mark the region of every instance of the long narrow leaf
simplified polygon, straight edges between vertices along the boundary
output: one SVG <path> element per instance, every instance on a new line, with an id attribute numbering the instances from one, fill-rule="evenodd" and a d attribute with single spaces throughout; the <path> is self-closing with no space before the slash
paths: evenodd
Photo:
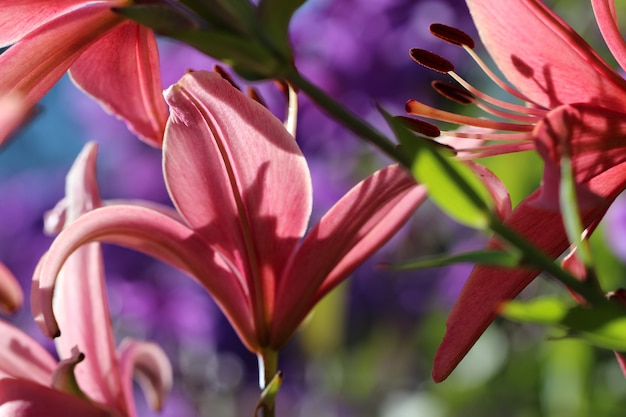
<path id="1" fill-rule="evenodd" d="M 382 265 L 386 268 L 394 270 L 407 270 L 446 266 L 458 263 L 472 263 L 495 266 L 513 268 L 520 266 L 522 259 L 521 253 L 517 252 L 510 252 L 499 250 L 482 250 L 447 256 L 438 256 L 425 258 L 410 262 L 399 264 Z"/>

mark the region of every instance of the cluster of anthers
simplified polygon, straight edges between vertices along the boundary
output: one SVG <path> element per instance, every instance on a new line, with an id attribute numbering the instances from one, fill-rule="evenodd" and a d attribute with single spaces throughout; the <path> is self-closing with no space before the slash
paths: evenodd
<path id="1" fill-rule="evenodd" d="M 411 58 L 424 67 L 448 75 L 454 79 L 458 84 L 436 80 L 431 83 L 434 90 L 445 98 L 464 105 L 474 104 L 491 116 L 487 118 L 473 117 L 449 112 L 432 107 L 413 99 L 409 100 L 406 104 L 407 113 L 429 119 L 461 125 L 459 130 L 442 131 L 435 125 L 420 119 L 401 117 L 413 131 L 429 138 L 452 138 L 459 159 L 472 159 L 529 150 L 533 148 L 532 132 L 536 124 L 546 115 L 549 110 L 539 105 L 511 87 L 493 72 L 477 54 L 473 49 L 475 45 L 473 38 L 459 29 L 442 24 L 432 24 L 429 29 L 434 36 L 454 45 L 462 47 L 497 86 L 522 102 L 522 104 L 507 102 L 491 96 L 474 87 L 454 71 L 454 65 L 448 60 L 432 52 L 414 47 L 410 52 Z M 531 71 L 522 61 L 515 63 L 520 71 Z M 490 141 L 486 146 L 484 141 Z"/>

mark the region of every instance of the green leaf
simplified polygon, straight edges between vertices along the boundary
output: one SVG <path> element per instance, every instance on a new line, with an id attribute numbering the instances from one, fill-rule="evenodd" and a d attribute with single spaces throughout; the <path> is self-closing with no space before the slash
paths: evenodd
<path id="1" fill-rule="evenodd" d="M 224 32 L 216 31 L 199 30 L 171 34 L 173 38 L 181 41 L 231 66 L 242 77 L 252 80 L 280 78 L 282 67 L 273 55 L 257 42 Z"/>
<path id="2" fill-rule="evenodd" d="M 199 22 L 195 20 L 189 15 L 184 13 L 180 10 L 167 5 L 133 5 L 128 7 L 118 8 L 114 8 L 113 11 L 125 17 L 152 29 L 156 32 L 163 35 L 167 35 L 171 33 L 192 30 L 199 28 Z"/>
<path id="3" fill-rule="evenodd" d="M 563 300 L 555 297 L 542 297 L 527 301 L 520 301 L 512 300 L 503 305 L 500 311 L 500 315 L 510 320 L 527 323 L 531 323 L 551 325 L 558 325 L 567 315 L 570 305 Z"/>
<path id="4" fill-rule="evenodd" d="M 447 256 L 439 256 L 420 259 L 415 261 L 406 263 L 389 265 L 384 265 L 384 267 L 394 270 L 405 270 L 438 267 L 459 263 L 472 263 L 502 267 L 514 268 L 520 266 L 523 257 L 521 253 L 513 251 L 493 250 L 482 250 Z"/>
<path id="5" fill-rule="evenodd" d="M 578 207 L 578 199 L 576 193 L 576 186 L 571 159 L 568 150 L 569 146 L 565 141 L 562 146 L 563 150 L 563 155 L 561 159 L 561 174 L 559 196 L 560 205 L 565 229 L 570 242 L 575 244 L 577 248 L 577 255 L 585 266 L 589 276 L 593 271 L 591 254 L 587 241 L 583 239 L 583 226 Z"/>
<path id="6" fill-rule="evenodd" d="M 179 0 L 216 29 L 229 32 L 233 34 L 248 35 L 255 33 L 256 22 L 254 6 L 247 0 Z"/>
<path id="7" fill-rule="evenodd" d="M 307 0 L 261 0 L 258 7 L 259 18 L 264 31 L 281 53 L 289 57 L 292 55 L 288 32 L 291 19 L 296 10 Z"/>
<path id="8" fill-rule="evenodd" d="M 626 309 L 612 302 L 607 301 L 592 308 L 579 305 L 571 307 L 565 301 L 551 297 L 545 297 L 525 302 L 519 301 L 511 301 L 502 307 L 500 314 L 506 318 L 515 321 L 557 326 L 566 329 L 568 336 L 582 339 L 595 346 L 618 351 L 626 351 Z"/>
<path id="9" fill-rule="evenodd" d="M 618 351 L 626 351 L 626 310 L 622 307 L 614 303 L 608 302 L 592 309 L 582 306 L 573 307 L 561 323 L 569 329 L 570 336 L 580 338 L 595 346 Z"/>
<path id="10" fill-rule="evenodd" d="M 426 139 L 416 137 L 416 141 L 422 143 L 413 162 L 412 173 L 416 180 L 426 186 L 430 197 L 440 208 L 450 216 L 461 223 L 474 228 L 484 229 L 488 227 L 492 211 L 493 202 L 487 188 L 468 166 L 454 159 L 454 154 L 446 149 L 434 146 Z"/>
<path id="11" fill-rule="evenodd" d="M 405 152 L 413 157 L 411 171 L 415 179 L 426 186 L 430 197 L 437 206 L 457 221 L 468 226 L 480 229 L 487 229 L 491 220 L 494 202 L 487 188 L 475 173 L 465 164 L 455 159 L 452 150 L 432 140 L 417 136 L 407 129 L 405 124 L 393 117 L 382 109 L 380 109 L 399 141 Z"/>

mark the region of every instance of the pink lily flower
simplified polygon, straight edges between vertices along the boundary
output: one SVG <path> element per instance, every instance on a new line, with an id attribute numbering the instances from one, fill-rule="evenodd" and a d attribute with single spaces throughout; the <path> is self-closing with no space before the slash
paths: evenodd
<path id="1" fill-rule="evenodd" d="M 461 116 L 431 108 L 415 101 L 407 103 L 408 110 L 413 114 L 485 129 L 485 133 L 461 136 L 470 139 L 507 141 L 475 149 L 473 157 L 536 149 L 545 161 L 542 186 L 520 203 L 506 219 L 506 223 L 555 259 L 569 247 L 569 243 L 564 230 L 558 204 L 561 158 L 567 153 L 572 161 L 583 225 L 590 232 L 596 227 L 610 204 L 626 187 L 626 153 L 623 145 L 626 134 L 626 81 L 614 70 L 563 20 L 538 0 L 503 1 L 489 0 L 466 0 L 484 46 L 514 89 L 497 78 L 472 51 L 473 41 L 469 36 L 455 29 L 437 25 L 430 27 L 434 34 L 466 49 L 496 84 L 525 103 L 520 105 L 501 101 L 482 93 L 460 77 L 449 62 L 439 61 L 420 49 L 411 53 L 420 62 L 452 76 L 464 88 L 443 93 L 454 100 L 477 104 L 490 114 L 509 119 L 505 121 Z M 470 276 L 448 319 L 446 334 L 435 357 L 433 375 L 434 381 L 441 381 L 448 376 L 496 316 L 502 303 L 515 297 L 538 275 L 537 271 L 502 269 L 478 265 Z M 620 33 L 613 2 L 606 0 L 591 0 L 599 28 L 611 52 L 622 68 L 626 68 L 626 45 Z"/>
<path id="2" fill-rule="evenodd" d="M 55 340 L 59 358 L 66 358 L 58 362 L 32 338 L 8 323 L 0 322 L 3 336 L 0 348 L 0 416 L 25 417 L 45 415 L 124 416 L 131 417 L 136 415 L 133 396 L 132 375 L 136 374 L 152 407 L 159 410 L 172 382 L 172 372 L 168 359 L 160 348 L 152 343 L 127 339 L 115 350 L 105 289 L 100 247 L 98 243 L 92 243 L 74 252 L 67 260 L 60 274 L 55 293 L 54 311 L 63 334 Z M 88 144 L 78 158 L 67 177 L 66 196 L 46 217 L 46 230 L 53 231 L 70 223 L 83 213 L 102 205 L 95 180 L 96 145 Z M 32 297 L 33 312 L 37 316 L 40 310 L 38 287 L 35 282 Z"/>
<path id="3" fill-rule="evenodd" d="M 32 106 L 69 70 L 72 79 L 77 86 L 93 97 L 108 111 L 125 120 L 130 130 L 146 142 L 158 148 L 161 144 L 168 113 L 162 95 L 156 40 L 152 31 L 125 19 L 110 10 L 116 7 L 125 7 L 133 2 L 128 0 L 87 1 L 83 0 L 44 1 L 40 0 L 8 0 L 0 8 L 0 47 L 11 45 L 0 57 L 0 95 L 18 92 L 24 96 L 28 105 Z M 7 137 L 0 136 L 0 145 Z"/>
<path id="4" fill-rule="evenodd" d="M 156 210 L 132 205 L 104 207 L 85 214 L 62 232 L 53 243 L 39 273 L 43 310 L 48 335 L 56 334 L 59 330 L 49 303 L 57 274 L 72 251 L 91 241 L 113 242 L 150 254 L 187 272 L 211 293 L 249 350 L 261 356 L 277 351 L 286 343 L 315 304 L 394 234 L 423 200 L 426 192 L 399 166 L 390 166 L 375 173 L 353 188 L 304 236 L 310 216 L 312 195 L 310 174 L 303 156 L 293 137 L 278 119 L 263 106 L 242 94 L 214 72 L 191 72 L 166 91 L 165 96 L 170 108 L 163 149 L 163 169 L 168 190 L 180 216 L 175 217 Z"/>

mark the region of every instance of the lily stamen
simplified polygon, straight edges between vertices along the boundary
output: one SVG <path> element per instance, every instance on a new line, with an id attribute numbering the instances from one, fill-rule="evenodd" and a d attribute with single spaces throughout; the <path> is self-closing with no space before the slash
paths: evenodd
<path id="1" fill-rule="evenodd" d="M 525 102 L 532 103 L 532 101 L 518 91 L 512 88 L 492 71 L 480 57 L 474 51 L 475 42 L 471 36 L 459 29 L 439 23 L 435 23 L 430 26 L 430 31 L 432 35 L 449 43 L 463 48 L 470 56 L 487 76 L 499 87 L 510 94 Z"/>
<path id="2" fill-rule="evenodd" d="M 535 106 L 533 102 L 525 101 L 526 105 L 521 105 L 501 100 L 491 96 L 481 91 L 474 87 L 454 71 L 450 71 L 448 75 L 477 98 L 498 107 L 518 113 L 539 118 L 545 116 L 546 111 L 540 108 L 530 107 L 528 106 Z M 511 93 L 508 89 L 505 89 L 506 92 Z M 515 97 L 520 98 L 516 95 L 512 93 Z M 499 88 L 503 86 L 498 84 Z"/>
<path id="3" fill-rule="evenodd" d="M 520 142 L 508 143 L 489 144 L 483 146 L 463 148 L 458 148 L 455 150 L 459 153 L 458 160 L 473 160 L 479 158 L 515 153 L 532 150 L 535 145 L 529 141 L 518 141 Z"/>
<path id="4" fill-rule="evenodd" d="M 453 123 L 461 125 L 467 125 L 489 129 L 522 132 L 530 132 L 533 128 L 533 124 L 510 123 L 461 115 L 455 113 L 449 112 L 432 107 L 413 99 L 407 101 L 405 106 L 407 113 L 440 121 Z"/>
<path id="5" fill-rule="evenodd" d="M 431 85 L 436 92 L 450 100 L 463 105 L 474 104 L 482 110 L 493 115 L 504 119 L 508 119 L 526 123 L 534 123 L 537 121 L 537 117 L 525 113 L 519 114 L 516 110 L 510 111 L 506 111 L 499 109 L 477 99 L 472 93 L 461 87 L 437 80 L 436 80 L 431 83 Z"/>

